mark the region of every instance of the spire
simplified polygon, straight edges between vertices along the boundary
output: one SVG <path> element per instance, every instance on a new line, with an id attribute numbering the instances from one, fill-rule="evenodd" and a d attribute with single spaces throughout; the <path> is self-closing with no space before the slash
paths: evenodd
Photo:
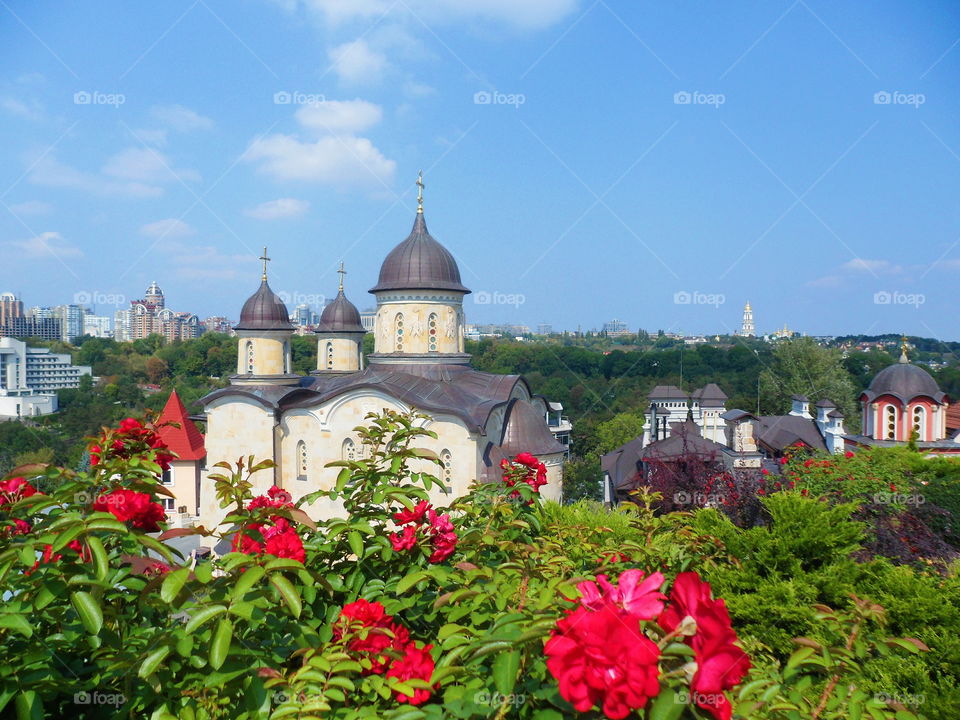
<path id="1" fill-rule="evenodd" d="M 337 273 L 339 274 L 339 292 L 343 294 L 344 286 L 344 276 L 346 272 L 344 268 L 344 264 L 341 260 Z"/>
<path id="2" fill-rule="evenodd" d="M 417 213 L 422 216 L 423 213 L 423 189 L 425 186 L 422 179 L 423 177 L 423 173 L 421 169 L 418 173 L 418 178 L 416 184 L 418 187 L 418 206 Z"/>
<path id="3" fill-rule="evenodd" d="M 907 337 L 902 335 L 901 342 L 901 354 L 899 359 L 899 363 L 905 364 L 909 363 L 909 359 L 907 354 L 908 346 L 909 348 Z"/>
<path id="4" fill-rule="evenodd" d="M 262 277 L 262 281 L 265 282 L 267 281 L 267 262 L 271 260 L 267 255 L 267 248 L 268 247 L 264 246 L 262 255 L 259 259 L 263 262 Z"/>

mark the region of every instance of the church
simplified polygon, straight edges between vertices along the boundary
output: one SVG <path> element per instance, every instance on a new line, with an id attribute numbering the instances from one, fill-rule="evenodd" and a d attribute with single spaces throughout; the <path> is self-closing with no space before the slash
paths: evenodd
<path id="1" fill-rule="evenodd" d="M 342 268 L 338 296 L 324 308 L 317 331 L 317 368 L 306 377 L 291 373 L 291 337 L 294 331 L 286 306 L 268 284 L 266 250 L 260 286 L 244 304 L 237 327 L 238 367 L 228 386 L 203 397 L 207 425 L 205 451 L 210 463 L 253 455 L 257 460 L 272 459 L 276 467 L 253 475 L 255 495 L 276 484 L 297 499 L 313 491 L 332 489 L 340 468 L 325 467 L 330 461 L 362 459 L 365 450 L 353 428 L 364 424 L 366 414 L 387 409 L 425 414 L 423 426 L 437 434 L 417 444 L 435 452 L 443 466 L 425 462 L 418 469 L 437 475 L 448 487 L 448 495 L 434 488 L 431 500 L 441 505 L 462 494 L 476 481 L 500 481 L 500 461 L 524 451 L 537 455 L 547 466 L 548 483 L 540 490 L 545 499 L 560 500 L 566 448 L 550 430 L 548 401 L 532 393 L 524 377 L 475 371 L 465 350 L 463 299 L 471 291 L 463 285 L 457 264 L 450 252 L 429 234 L 423 212 L 422 184 L 419 180 L 418 208 L 411 233 L 390 252 L 382 263 L 377 284 L 369 291 L 375 296 L 374 353 L 363 356 L 364 329 L 358 308 L 345 297 Z M 210 528 L 224 516 L 205 469 L 200 492 L 200 522 Z M 324 498 L 305 508 L 316 519 L 343 514 L 339 503 Z"/>

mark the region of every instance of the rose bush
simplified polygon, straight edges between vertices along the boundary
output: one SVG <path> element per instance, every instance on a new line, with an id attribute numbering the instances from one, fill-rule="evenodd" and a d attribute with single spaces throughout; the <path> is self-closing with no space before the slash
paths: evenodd
<path id="1" fill-rule="evenodd" d="M 691 529 L 680 514 L 655 518 L 648 502 L 623 520 L 638 539 L 613 542 L 606 526 L 557 523 L 538 498 L 546 468 L 527 452 L 503 463 L 504 482 L 479 485 L 444 508 L 435 504 L 443 485 L 429 471 L 440 461 L 417 446 L 423 418 L 386 412 L 357 429 L 366 445 L 362 460 L 330 463 L 341 469 L 334 485 L 293 502 L 284 490 L 260 479 L 273 465 L 250 458 L 218 464 L 212 488 L 227 514 L 219 527 L 163 530 L 161 472 L 173 456 L 157 441 L 153 425 L 131 419 L 91 441 L 95 461 L 87 473 L 40 465 L 23 468 L 0 484 L 0 579 L 4 592 L 0 615 L 0 712 L 14 711 L 19 718 L 59 717 L 206 718 L 522 718 L 553 720 L 582 713 L 592 717 L 729 718 L 741 703 L 771 713 L 785 676 L 773 660 L 754 670 L 725 609 L 697 568 L 723 561 L 721 547 Z M 230 550 L 208 562 L 182 558 L 167 541 L 192 535 Z M 345 515 L 318 522 L 309 517 L 309 505 L 322 497 L 341 503 Z M 894 717 L 883 702 L 869 702 L 871 717 Z M 749 694 L 762 685 L 763 698 Z"/>

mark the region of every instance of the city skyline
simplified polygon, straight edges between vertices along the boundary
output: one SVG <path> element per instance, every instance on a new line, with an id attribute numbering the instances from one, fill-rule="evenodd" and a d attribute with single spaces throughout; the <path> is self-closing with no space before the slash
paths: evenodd
<path id="1" fill-rule="evenodd" d="M 900 333 L 957 340 L 950 291 L 960 264 L 960 211 L 954 201 L 960 169 L 959 93 L 951 83 L 960 65 L 960 12 L 943 2 L 906 14 L 893 2 L 861 9 L 800 2 L 705 11 L 677 6 L 657 11 L 565 0 L 508 5 L 471 2 L 358 3 L 348 7 L 322 0 L 215 2 L 134 9 L 113 1 L 94 9 L 5 6 L 5 73 L 0 79 L 4 167 L 0 174 L 0 287 L 51 306 L 73 303 L 77 295 L 132 298 L 135 290 L 157 279 L 178 305 L 202 317 L 233 315 L 257 283 L 260 246 L 270 246 L 272 284 L 294 309 L 298 297 L 334 297 L 339 263 L 347 263 L 347 296 L 367 308 L 380 258 L 407 233 L 416 208 L 416 172 L 424 169 L 426 217 L 432 233 L 452 251 L 463 271 L 468 322 L 597 327 L 616 315 L 634 329 L 733 334 L 747 299 L 758 309 L 759 333 L 787 324 L 813 335 Z"/>

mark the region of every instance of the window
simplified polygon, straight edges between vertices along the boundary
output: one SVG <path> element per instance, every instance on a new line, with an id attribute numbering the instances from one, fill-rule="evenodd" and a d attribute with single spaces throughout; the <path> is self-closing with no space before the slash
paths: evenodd
<path id="1" fill-rule="evenodd" d="M 308 453 L 305 441 L 301 440 L 297 444 L 296 452 L 297 460 L 297 479 L 303 481 L 307 481 L 308 469 Z"/>
<path id="2" fill-rule="evenodd" d="M 429 352 L 437 352 L 438 315 L 434 313 L 431 313 L 428 320 L 428 330 Z"/>
<path id="3" fill-rule="evenodd" d="M 284 360 L 283 358 L 284 374 L 290 374 L 290 362 L 291 358 L 290 345 L 289 341 L 284 341 L 283 346 Z"/>
<path id="4" fill-rule="evenodd" d="M 886 420 L 886 439 L 893 440 L 897 440 L 897 411 L 895 407 L 891 405 L 887 405 L 885 410 Z"/>
<path id="5" fill-rule="evenodd" d="M 926 409 L 921 406 L 915 406 L 913 410 L 913 429 L 918 435 L 918 439 L 922 441 L 926 439 Z"/>
<path id="6" fill-rule="evenodd" d="M 445 487 L 444 492 L 448 494 L 452 492 L 452 456 L 449 450 L 445 449 L 440 453 L 440 458 L 442 465 L 440 478 Z"/>
<path id="7" fill-rule="evenodd" d="M 355 461 L 357 458 L 356 444 L 350 437 L 344 440 L 342 448 L 342 459 L 345 461 Z"/>
<path id="8" fill-rule="evenodd" d="M 248 340 L 245 345 L 246 367 L 246 372 L 251 375 L 254 371 L 254 352 L 253 343 Z"/>
<path id="9" fill-rule="evenodd" d="M 395 352 L 403 352 L 404 328 L 403 316 L 402 313 L 397 313 L 395 317 Z"/>
<path id="10" fill-rule="evenodd" d="M 162 480 L 162 484 L 168 486 L 173 484 L 173 480 L 172 475 L 170 469 L 166 469 L 162 471 L 162 475 L 161 480 Z"/>
<path id="11" fill-rule="evenodd" d="M 168 513 L 172 513 L 175 509 L 175 502 L 176 502 L 174 498 L 162 497 L 162 503 L 164 510 Z"/>
<path id="12" fill-rule="evenodd" d="M 327 369 L 333 369 L 334 365 L 334 352 L 332 342 L 327 341 L 325 348 L 325 361 Z"/>

